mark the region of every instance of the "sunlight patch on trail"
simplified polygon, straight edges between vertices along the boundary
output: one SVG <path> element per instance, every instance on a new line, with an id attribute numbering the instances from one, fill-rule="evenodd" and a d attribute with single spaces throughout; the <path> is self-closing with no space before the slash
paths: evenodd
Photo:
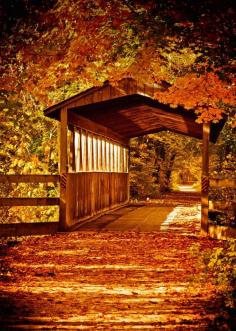
<path id="1" fill-rule="evenodd" d="M 92 293 L 95 295 L 96 293 L 100 295 L 103 294 L 109 295 L 140 296 L 151 296 L 159 294 L 164 294 L 183 293 L 189 285 L 189 283 L 178 283 L 178 285 L 175 283 L 168 283 L 168 287 L 163 283 L 159 283 L 155 285 L 152 284 L 153 288 L 149 288 L 145 285 L 136 286 L 117 286 L 113 284 L 111 285 L 84 284 L 79 284 L 79 287 L 77 282 L 67 282 L 60 281 L 56 285 L 54 281 L 44 281 L 44 284 L 39 284 L 39 282 L 35 282 L 30 285 L 22 285 L 17 288 L 14 286 L 8 286 L 7 290 L 11 293 L 14 293 L 18 291 L 38 294 L 49 293 L 54 293 L 58 292 L 63 293 L 78 293 L 85 294 Z"/>
<path id="2" fill-rule="evenodd" d="M 67 273 L 70 269 L 76 270 L 85 269 L 97 269 L 118 270 L 134 270 L 132 271 L 140 270 L 144 272 L 152 271 L 159 272 L 163 272 L 172 271 L 174 267 L 175 271 L 182 271 L 185 269 L 181 268 L 176 268 L 176 266 L 170 267 L 169 268 L 165 266 L 163 267 L 158 267 L 155 265 L 152 267 L 145 267 L 141 265 L 130 265 L 108 264 L 107 265 L 103 264 L 81 265 L 80 265 L 61 264 L 63 265 L 56 265 L 57 270 L 62 270 L 62 271 L 66 268 Z M 43 263 L 41 264 L 31 264 L 30 268 L 32 269 L 49 268 L 54 268 L 56 264 L 52 264 L 48 263 L 48 264 Z M 14 262 L 16 263 L 11 263 L 12 267 L 24 268 L 28 267 L 27 263 Z M 162 260 L 170 260 L 172 259 L 161 257 Z"/>
<path id="3" fill-rule="evenodd" d="M 201 212 L 200 205 L 198 204 L 190 207 L 182 206 L 175 207 L 173 211 L 168 215 L 165 221 L 161 224 L 160 229 L 161 231 L 165 231 L 170 230 L 170 225 L 173 231 L 173 226 L 180 227 L 182 226 L 180 225 L 191 225 L 195 220 L 195 222 L 198 227 L 200 226 Z"/>

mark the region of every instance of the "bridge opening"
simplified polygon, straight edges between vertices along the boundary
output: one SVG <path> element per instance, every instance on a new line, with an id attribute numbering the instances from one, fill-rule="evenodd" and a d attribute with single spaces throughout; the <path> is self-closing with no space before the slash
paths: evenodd
<path id="1" fill-rule="evenodd" d="M 130 198 L 135 201 L 144 200 L 154 200 L 159 198 L 164 194 L 172 192 L 200 192 L 201 186 L 201 147 L 198 139 L 188 137 L 168 131 L 162 131 L 162 132 L 143 136 L 131 139 L 130 144 Z"/>

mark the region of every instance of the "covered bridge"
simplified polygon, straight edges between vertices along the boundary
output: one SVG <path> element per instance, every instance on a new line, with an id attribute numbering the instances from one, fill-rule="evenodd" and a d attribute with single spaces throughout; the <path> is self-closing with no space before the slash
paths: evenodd
<path id="1" fill-rule="evenodd" d="M 132 79 L 123 79 L 114 86 L 107 82 L 101 87 L 94 87 L 46 109 L 44 115 L 60 121 L 60 198 L 60 230 L 67 230 L 72 228 L 79 222 L 129 202 L 129 139 L 135 137 L 167 130 L 193 137 L 203 140 L 202 183 L 202 232 L 207 232 L 208 204 L 208 185 L 209 181 L 208 174 L 208 150 L 209 140 L 215 143 L 224 124 L 224 120 L 216 124 L 196 124 L 196 114 L 192 111 L 187 111 L 181 107 L 173 109 L 166 105 L 160 103 L 153 99 L 156 87 L 147 85 L 142 85 Z"/>

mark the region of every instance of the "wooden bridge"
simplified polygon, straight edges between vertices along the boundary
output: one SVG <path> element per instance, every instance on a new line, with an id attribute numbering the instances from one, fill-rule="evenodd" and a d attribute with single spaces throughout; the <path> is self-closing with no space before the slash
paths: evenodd
<path id="1" fill-rule="evenodd" d="M 209 141 L 215 142 L 224 124 L 225 118 L 216 124 L 205 123 L 201 124 L 196 123 L 196 115 L 194 111 L 186 110 L 180 107 L 173 109 L 154 100 L 153 97 L 157 86 L 142 85 L 132 79 L 123 79 L 114 86 L 107 82 L 101 87 L 95 87 L 57 104 L 45 110 L 45 115 L 60 121 L 60 150 L 59 175 L 0 175 L 0 182 L 10 183 L 31 182 L 46 182 L 60 183 L 60 197 L 56 198 L 0 198 L 0 206 L 44 206 L 59 205 L 59 222 L 51 223 L 24 224 L 23 229 L 21 225 L 5 225 L 1 231 L 2 235 L 30 233 L 40 233 L 72 230 L 79 223 L 115 208 L 129 204 L 129 139 L 146 134 L 168 130 L 200 139 L 203 139 L 202 158 L 202 191 L 201 195 L 202 211 L 201 232 L 206 235 L 208 231 L 208 200 L 209 178 Z"/>

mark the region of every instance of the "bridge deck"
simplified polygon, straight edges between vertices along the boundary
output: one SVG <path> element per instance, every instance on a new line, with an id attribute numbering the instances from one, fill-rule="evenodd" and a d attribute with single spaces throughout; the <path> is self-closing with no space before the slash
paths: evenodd
<path id="1" fill-rule="evenodd" d="M 160 226 L 166 219 L 168 215 L 173 209 L 173 207 L 157 206 L 156 207 L 152 206 L 128 206 L 106 214 L 101 216 L 95 220 L 90 221 L 76 228 L 81 231 L 132 231 L 156 231 L 160 230 Z"/>

